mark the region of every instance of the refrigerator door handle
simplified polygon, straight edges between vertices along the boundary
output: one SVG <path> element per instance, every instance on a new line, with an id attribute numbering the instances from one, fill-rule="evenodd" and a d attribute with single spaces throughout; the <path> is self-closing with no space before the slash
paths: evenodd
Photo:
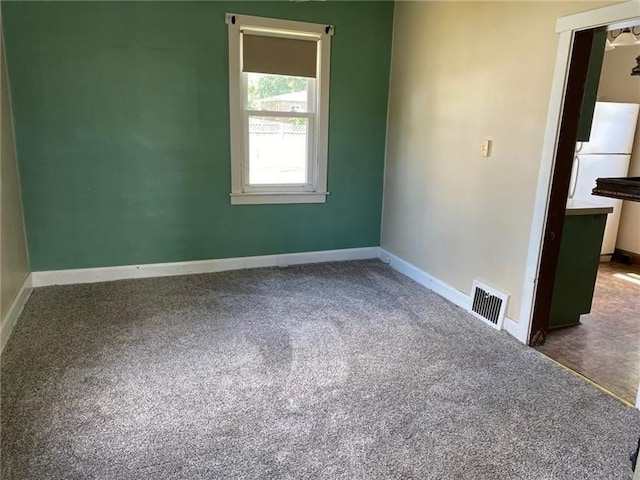
<path id="1" fill-rule="evenodd" d="M 577 142 L 577 144 L 576 153 L 580 152 L 583 147 L 583 142 L 579 142 L 581 141 Z"/>
<path id="2" fill-rule="evenodd" d="M 580 167 L 580 159 L 578 155 L 574 155 L 574 163 L 572 173 L 572 183 L 570 187 L 569 198 L 572 199 L 575 193 L 577 186 Z"/>

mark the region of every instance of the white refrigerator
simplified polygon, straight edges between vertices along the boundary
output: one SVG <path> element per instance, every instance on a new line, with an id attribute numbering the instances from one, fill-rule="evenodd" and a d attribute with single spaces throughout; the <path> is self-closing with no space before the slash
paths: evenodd
<path id="1" fill-rule="evenodd" d="M 633 144 L 640 105 L 631 103 L 597 102 L 595 108 L 590 138 L 589 142 L 578 142 L 575 153 L 569 195 L 570 199 L 581 200 L 600 205 L 613 207 L 613 212 L 608 215 L 601 253 L 604 257 L 614 253 L 622 205 L 622 200 L 591 195 L 592 190 L 596 185 L 596 178 L 615 177 L 627 177 L 631 153 Z"/>

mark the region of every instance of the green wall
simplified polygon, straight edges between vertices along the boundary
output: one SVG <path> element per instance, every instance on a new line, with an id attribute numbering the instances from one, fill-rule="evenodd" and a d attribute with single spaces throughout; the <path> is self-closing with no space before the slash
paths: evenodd
<path id="1" fill-rule="evenodd" d="M 385 133 L 393 8 L 391 2 L 2 2 L 2 8 L 30 257 L 33 271 L 194 260 L 379 245 Z M 331 193 L 325 204 L 229 206 L 230 185 L 227 30 L 224 21 L 225 11 L 336 25 L 336 34 L 332 41 L 328 187 Z"/>

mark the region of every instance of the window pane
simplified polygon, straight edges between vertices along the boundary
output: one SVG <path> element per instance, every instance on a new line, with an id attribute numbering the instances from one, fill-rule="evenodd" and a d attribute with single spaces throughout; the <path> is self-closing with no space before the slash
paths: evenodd
<path id="1" fill-rule="evenodd" d="M 307 144 L 308 118 L 276 117 L 266 117 L 250 116 L 249 121 L 249 183 L 253 185 L 268 184 L 307 184 Z"/>
<path id="2" fill-rule="evenodd" d="M 247 109 L 252 110 L 263 110 L 281 112 L 304 112 L 313 111 L 313 107 L 308 105 L 308 91 L 315 79 L 282 75 L 278 75 L 254 73 L 245 73 L 247 84 Z"/>

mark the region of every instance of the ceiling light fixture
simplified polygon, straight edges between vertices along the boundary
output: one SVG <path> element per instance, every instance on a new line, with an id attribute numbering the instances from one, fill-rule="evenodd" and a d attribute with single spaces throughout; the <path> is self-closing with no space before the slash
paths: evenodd
<path id="1" fill-rule="evenodd" d="M 640 43 L 635 33 L 632 28 L 627 27 L 620 30 L 617 35 L 612 31 L 611 33 L 613 40 L 611 44 L 614 48 L 616 47 L 638 45 Z"/>

